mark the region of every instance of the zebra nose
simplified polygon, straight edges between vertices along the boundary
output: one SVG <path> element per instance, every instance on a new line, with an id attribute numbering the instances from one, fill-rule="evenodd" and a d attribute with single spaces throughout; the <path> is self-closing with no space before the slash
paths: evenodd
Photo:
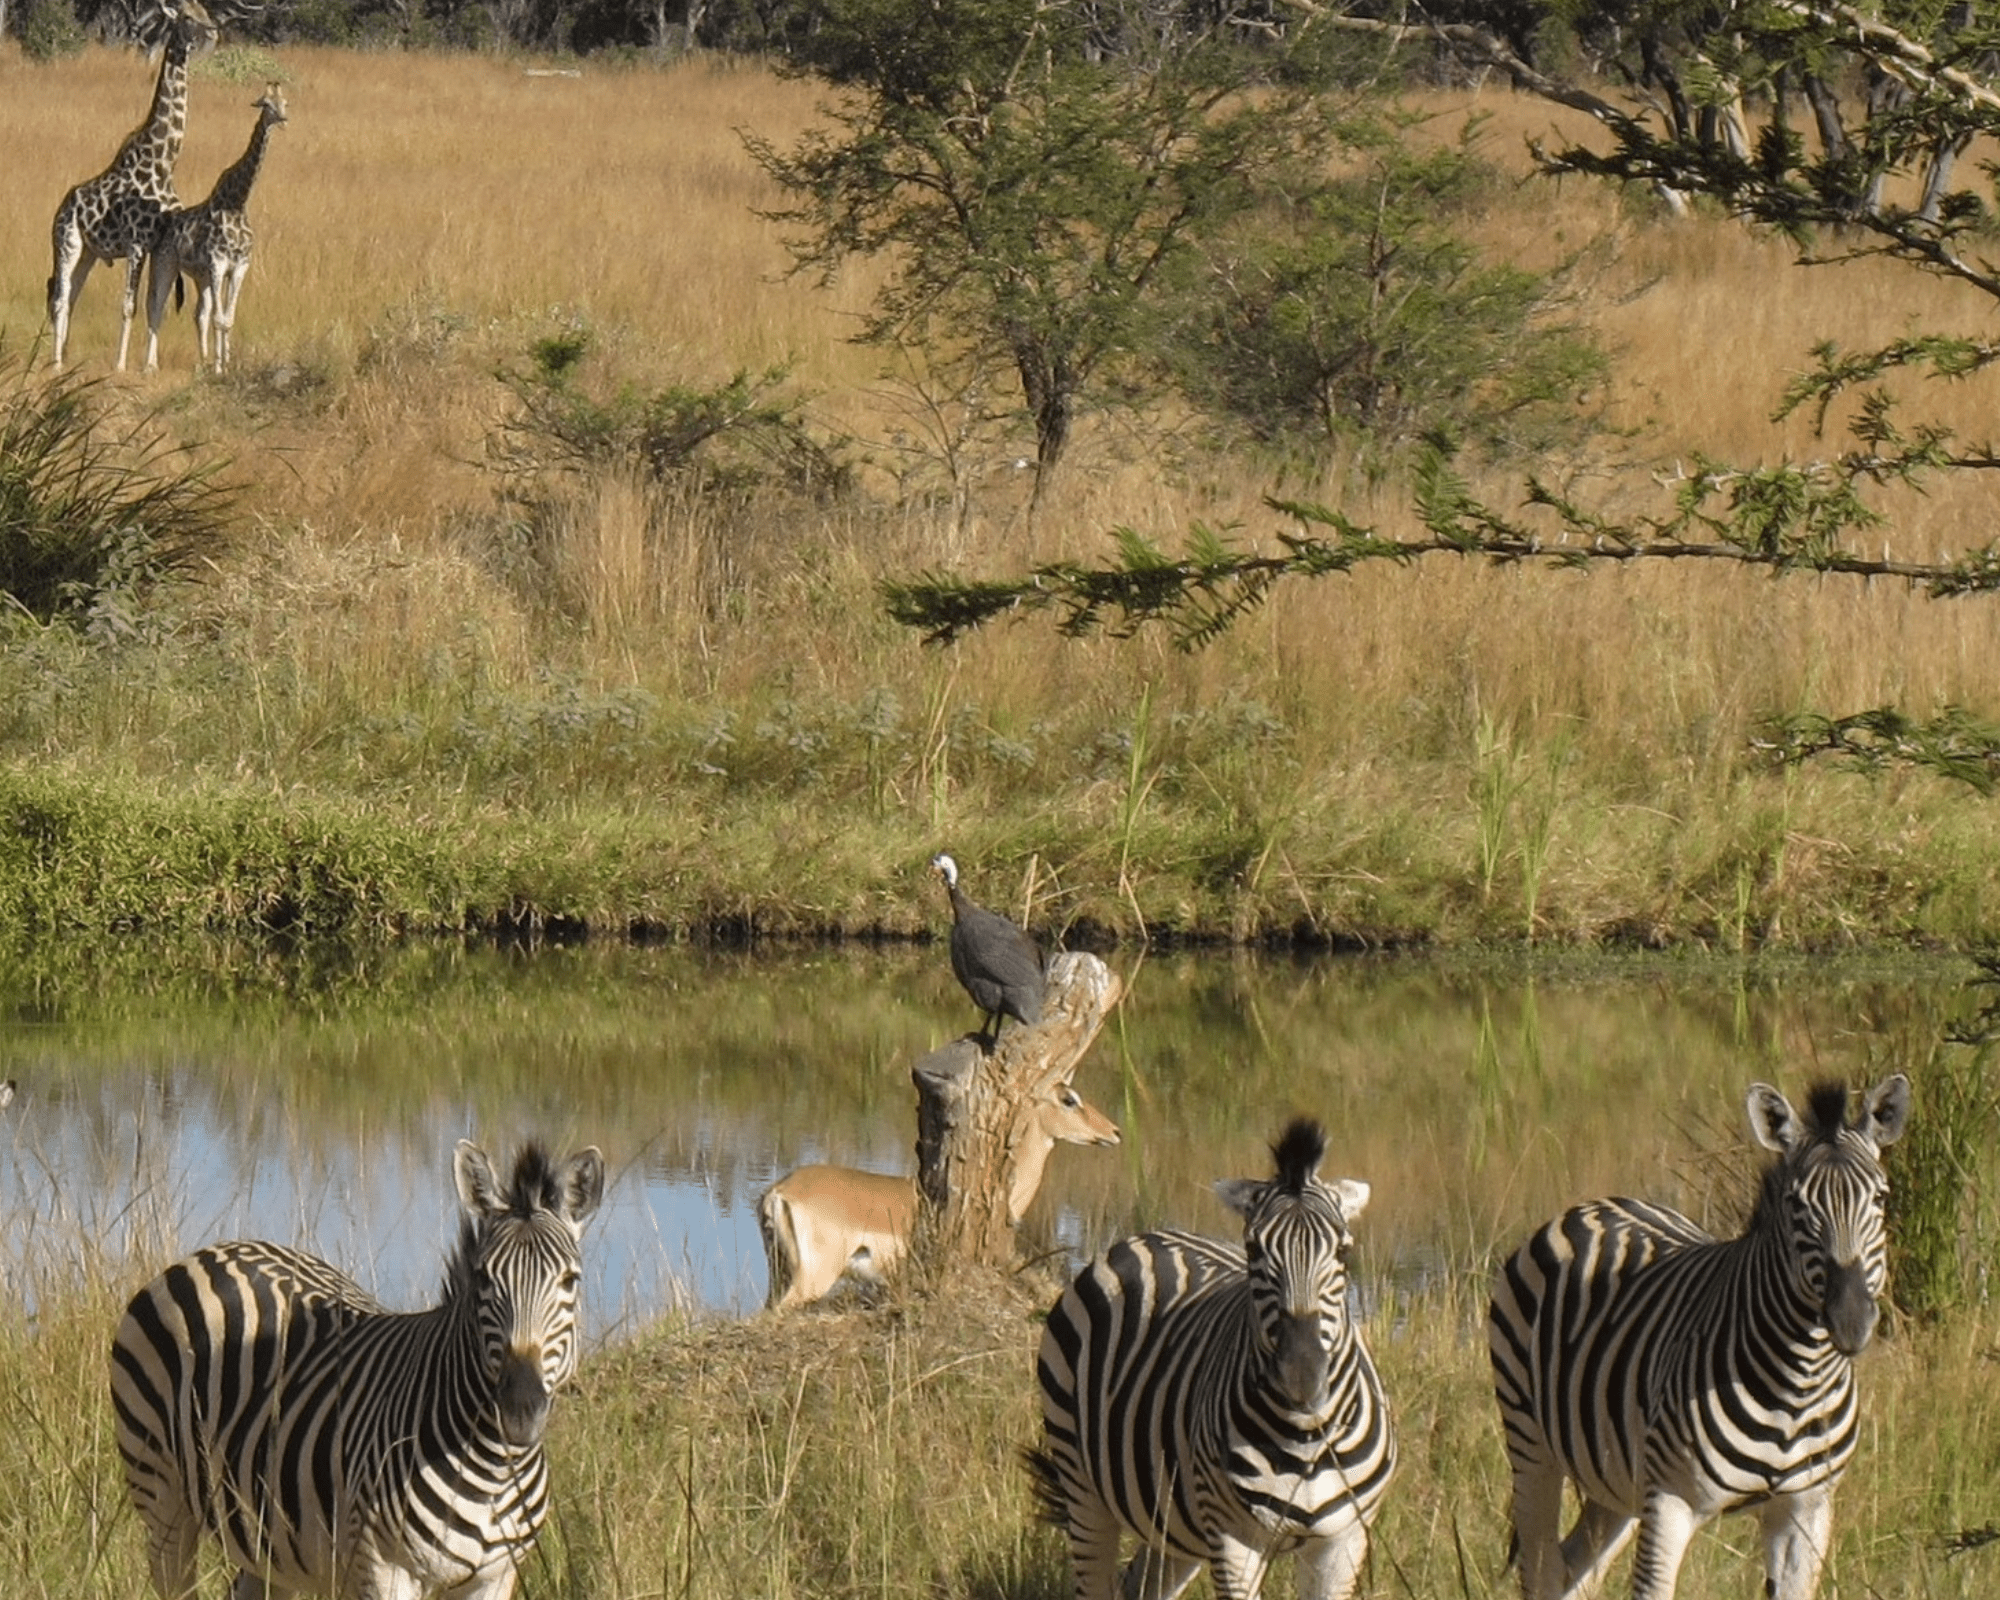
<path id="1" fill-rule="evenodd" d="M 1834 1345 L 1843 1354 L 1851 1357 L 1859 1354 L 1870 1342 L 1880 1312 L 1861 1262 L 1832 1265 L 1829 1271 L 1824 1310 L 1828 1331 Z"/>
<path id="2" fill-rule="evenodd" d="M 1320 1336 L 1320 1317 L 1314 1312 L 1303 1314 L 1282 1314 L 1279 1320 L 1273 1376 L 1274 1385 L 1284 1399 L 1299 1410 L 1312 1410 L 1322 1401 L 1328 1373 L 1328 1355 Z"/>
<path id="3" fill-rule="evenodd" d="M 545 1429 L 551 1397 L 542 1375 L 539 1348 L 509 1348 L 502 1363 L 496 1401 L 502 1435 L 511 1446 L 524 1447 L 538 1443 Z"/>

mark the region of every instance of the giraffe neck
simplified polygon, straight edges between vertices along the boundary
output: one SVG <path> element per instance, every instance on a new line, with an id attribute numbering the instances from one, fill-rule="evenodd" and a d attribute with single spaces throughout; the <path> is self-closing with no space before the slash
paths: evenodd
<path id="1" fill-rule="evenodd" d="M 150 191 L 172 197 L 172 173 L 185 135 L 190 41 L 178 28 L 166 42 L 149 119 L 129 136 L 114 166 L 113 173 L 134 180 Z"/>
<path id="2" fill-rule="evenodd" d="M 271 122 L 260 119 L 242 156 L 217 179 L 209 201 L 210 209 L 216 211 L 242 211 L 245 207 L 265 153 Z"/>

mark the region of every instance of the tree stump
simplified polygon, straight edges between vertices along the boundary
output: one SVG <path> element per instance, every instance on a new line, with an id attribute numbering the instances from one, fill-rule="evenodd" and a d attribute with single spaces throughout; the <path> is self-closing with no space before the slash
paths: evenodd
<path id="1" fill-rule="evenodd" d="M 1067 1084 L 1122 992 L 1122 981 L 1094 955 L 1063 952 L 1048 964 L 1041 1020 L 1033 1026 L 1007 1025 L 990 1054 L 983 1036 L 970 1034 L 930 1052 L 911 1071 L 919 1094 L 917 1155 L 920 1204 L 913 1246 L 915 1261 L 932 1273 L 956 1261 L 1006 1267 L 1014 1257 L 1014 1196 L 1034 1194 L 1048 1150 L 1024 1136 L 1031 1107 L 1058 1084 Z"/>

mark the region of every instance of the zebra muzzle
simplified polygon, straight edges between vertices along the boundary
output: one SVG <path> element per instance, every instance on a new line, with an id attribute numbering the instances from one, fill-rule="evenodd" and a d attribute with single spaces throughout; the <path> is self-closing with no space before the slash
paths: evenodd
<path id="1" fill-rule="evenodd" d="M 1863 1265 L 1859 1261 L 1829 1266 L 1824 1305 L 1825 1322 L 1833 1344 L 1843 1354 L 1851 1357 L 1859 1354 L 1870 1343 L 1879 1315 L 1879 1308 Z"/>
<path id="2" fill-rule="evenodd" d="M 1299 1411 L 1315 1411 L 1323 1399 L 1329 1371 L 1329 1357 L 1321 1336 L 1321 1319 L 1316 1311 L 1302 1314 L 1284 1314 L 1279 1317 L 1272 1376 L 1275 1389 L 1285 1401 Z"/>
<path id="3" fill-rule="evenodd" d="M 510 1349 L 503 1359 L 496 1396 L 496 1408 L 502 1435 L 511 1446 L 525 1447 L 539 1443 L 546 1426 L 552 1395 L 543 1379 L 539 1350 Z"/>

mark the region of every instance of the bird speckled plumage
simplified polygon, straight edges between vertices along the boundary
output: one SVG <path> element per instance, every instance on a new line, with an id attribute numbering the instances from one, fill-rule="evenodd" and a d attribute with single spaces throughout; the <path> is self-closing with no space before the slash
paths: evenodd
<path id="1" fill-rule="evenodd" d="M 931 866 L 945 884 L 955 918 L 949 947 L 953 971 L 982 1013 L 982 1031 L 997 1041 L 1002 1015 L 1029 1026 L 1040 1020 L 1045 984 L 1044 956 L 1032 938 L 1010 920 L 971 901 L 959 887 L 956 863 L 947 853 L 933 857 Z"/>

